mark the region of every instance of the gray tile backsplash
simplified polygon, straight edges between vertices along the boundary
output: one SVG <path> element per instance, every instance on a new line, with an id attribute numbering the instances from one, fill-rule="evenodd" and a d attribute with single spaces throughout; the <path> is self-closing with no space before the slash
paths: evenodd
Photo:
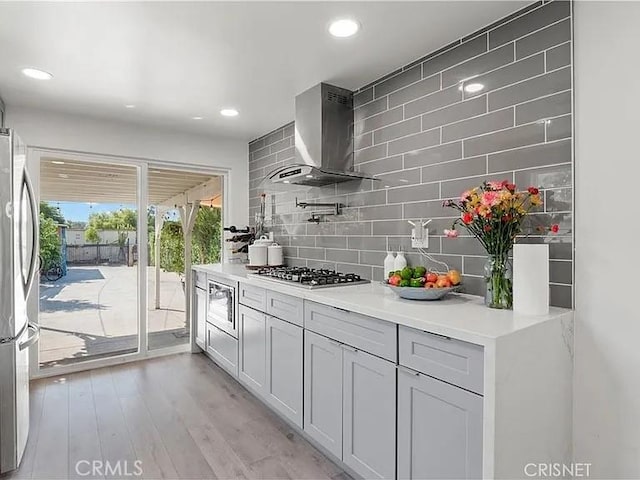
<path id="1" fill-rule="evenodd" d="M 382 261 L 388 249 L 403 249 L 411 263 L 427 263 L 410 245 L 408 220 L 431 218 L 429 253 L 436 259 L 462 271 L 467 292 L 483 294 L 484 253 L 478 242 L 467 235 L 454 240 L 443 237 L 443 229 L 450 226 L 456 212 L 442 207 L 442 200 L 456 197 L 466 189 L 492 179 L 513 181 L 520 187 L 534 185 L 543 189 L 545 208 L 531 217 L 531 223 L 552 222 L 561 224 L 561 235 L 530 236 L 522 242 L 550 244 L 551 304 L 571 307 L 573 292 L 573 237 L 571 28 L 571 9 L 568 1 L 553 0 L 530 5 L 522 11 L 397 70 L 354 93 L 354 169 L 375 175 L 380 181 L 363 180 L 322 187 L 267 187 L 260 182 L 275 167 L 294 162 L 293 122 L 249 143 L 250 219 L 258 210 L 260 192 L 267 190 L 267 221 L 284 247 L 287 260 L 291 265 L 328 266 L 378 280 L 382 277 Z M 328 210 L 295 208 L 295 198 L 319 202 L 338 202 L 344 205 L 341 216 L 325 215 L 319 225 L 308 221 L 311 212 Z M 480 92 L 464 92 L 470 78 L 484 86 Z"/>

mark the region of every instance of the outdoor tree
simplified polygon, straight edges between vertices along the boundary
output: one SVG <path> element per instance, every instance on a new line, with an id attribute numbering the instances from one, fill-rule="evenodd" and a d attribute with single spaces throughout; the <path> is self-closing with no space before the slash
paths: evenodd
<path id="1" fill-rule="evenodd" d="M 92 213 L 89 217 L 85 231 L 85 238 L 88 243 L 99 243 L 101 239 L 99 233 L 102 230 L 114 230 L 118 232 L 118 238 L 117 242 L 119 246 L 123 247 L 126 243 L 129 231 L 135 231 L 137 227 L 137 215 L 136 211 L 128 208 L 123 208 L 119 210 L 111 212 L 100 212 Z"/>
<path id="2" fill-rule="evenodd" d="M 40 230 L 39 237 L 40 249 L 39 253 L 44 267 L 49 267 L 60 260 L 61 252 L 61 241 L 58 232 L 58 225 L 67 224 L 59 208 L 51 205 L 46 202 L 40 202 L 40 212 L 39 216 L 40 224 Z"/>
<path id="3" fill-rule="evenodd" d="M 57 224 L 65 224 L 67 223 L 64 217 L 61 212 L 59 207 L 51 205 L 46 202 L 40 202 L 40 214 L 44 215 L 45 218 L 51 219 Z"/>
<path id="4" fill-rule="evenodd" d="M 58 262 L 60 258 L 61 244 L 60 238 L 58 234 L 58 223 L 51 218 L 47 217 L 42 213 L 40 213 L 40 233 L 39 237 L 40 247 L 40 256 L 45 269 Z"/>
<path id="5" fill-rule="evenodd" d="M 201 205 L 197 214 L 192 235 L 192 263 L 215 263 L 220 261 L 221 217 L 220 209 Z M 160 266 L 166 271 L 184 274 L 184 237 L 181 222 L 177 220 L 165 220 L 160 237 Z M 154 250 L 154 235 L 150 233 L 150 251 Z M 153 256 L 149 256 L 152 264 Z"/>

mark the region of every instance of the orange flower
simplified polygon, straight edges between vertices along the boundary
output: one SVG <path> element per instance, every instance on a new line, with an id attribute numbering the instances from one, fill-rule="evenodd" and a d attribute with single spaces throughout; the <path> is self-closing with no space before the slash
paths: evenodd
<path id="1" fill-rule="evenodd" d="M 533 206 L 538 206 L 542 204 L 542 201 L 540 196 L 536 194 L 532 195 L 531 194 L 530 201 Z"/>

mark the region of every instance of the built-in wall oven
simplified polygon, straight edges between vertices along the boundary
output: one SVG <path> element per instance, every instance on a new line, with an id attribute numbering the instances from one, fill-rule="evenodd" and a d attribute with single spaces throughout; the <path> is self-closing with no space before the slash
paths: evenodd
<path id="1" fill-rule="evenodd" d="M 236 318 L 236 286 L 232 282 L 226 283 L 218 279 L 209 278 L 208 283 L 208 299 L 207 320 L 217 327 L 235 338 L 238 337 Z"/>

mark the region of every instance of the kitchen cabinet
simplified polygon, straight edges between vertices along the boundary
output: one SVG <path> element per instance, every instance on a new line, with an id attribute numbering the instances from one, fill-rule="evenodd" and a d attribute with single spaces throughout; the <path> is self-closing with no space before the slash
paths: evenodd
<path id="1" fill-rule="evenodd" d="M 296 297 L 268 290 L 266 294 L 266 313 L 278 318 L 302 327 L 303 326 L 304 310 L 304 304 L 303 299 Z"/>
<path id="2" fill-rule="evenodd" d="M 225 369 L 235 377 L 238 375 L 238 341 L 234 338 L 210 323 L 206 323 L 206 330 L 207 334 L 206 345 L 206 351 L 216 362 L 220 366 Z"/>
<path id="3" fill-rule="evenodd" d="M 304 301 L 304 324 L 305 328 L 343 343 L 386 359 L 395 363 L 397 359 L 397 326 L 388 322 L 333 307 L 312 302 Z"/>
<path id="4" fill-rule="evenodd" d="M 482 410 L 483 400 L 481 396 L 414 371 L 400 367 L 398 375 L 398 439 L 397 454 L 399 479 L 469 479 L 482 477 Z"/>
<path id="5" fill-rule="evenodd" d="M 239 379 L 250 388 L 264 396 L 266 370 L 265 365 L 266 354 L 265 350 L 266 346 L 266 315 L 262 313 L 242 305 L 239 309 Z"/>
<path id="6" fill-rule="evenodd" d="M 305 330 L 304 429 L 310 436 L 364 478 L 395 478 L 396 420 L 396 366 L 392 363 L 349 346 Z"/>
<path id="7" fill-rule="evenodd" d="M 206 290 L 199 288 L 195 288 L 194 303 L 193 301 L 194 309 L 192 320 L 192 328 L 196 328 L 196 342 L 202 349 L 206 349 L 207 335 L 206 329 L 207 305 L 207 295 Z"/>
<path id="8" fill-rule="evenodd" d="M 364 478 L 381 478 L 388 479 L 395 478 L 396 462 L 396 370 L 395 364 L 347 346 L 343 346 L 343 462 Z"/>
<path id="9" fill-rule="evenodd" d="M 303 406 L 303 333 L 302 328 L 274 317 L 266 316 L 266 376 L 265 383 L 267 400 L 273 407 L 298 426 L 302 428 Z"/>
<path id="10" fill-rule="evenodd" d="M 482 395 L 484 379 L 484 350 L 481 346 L 453 339 L 448 337 L 401 326 L 399 330 L 398 342 L 399 346 L 399 364 L 433 377 Z"/>
<path id="11" fill-rule="evenodd" d="M 305 329 L 304 334 L 304 430 L 312 438 L 338 458 L 342 458 L 342 423 L 343 351 L 339 343 Z"/>

